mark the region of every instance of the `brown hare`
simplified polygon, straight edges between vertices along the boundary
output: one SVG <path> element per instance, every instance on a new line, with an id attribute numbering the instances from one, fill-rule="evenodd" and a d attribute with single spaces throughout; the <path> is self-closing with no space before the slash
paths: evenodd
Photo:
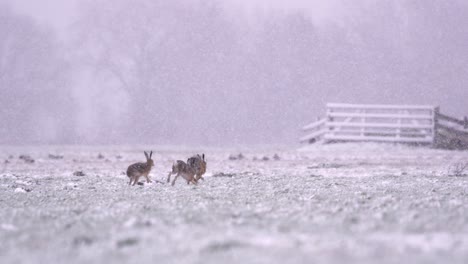
<path id="1" fill-rule="evenodd" d="M 206 164 L 205 156 L 203 153 L 201 156 L 198 154 L 196 155 L 191 157 L 187 160 L 187 164 L 188 164 L 196 169 L 195 180 L 196 181 L 200 180 L 200 179 L 204 180 L 204 178 L 202 177 L 206 172 L 207 162 Z"/>
<path id="2" fill-rule="evenodd" d="M 151 169 L 154 165 L 154 163 L 152 159 L 152 150 L 149 155 L 148 155 L 146 151 L 144 151 L 144 152 L 146 159 L 146 163 L 141 163 L 143 162 L 133 164 L 128 167 L 127 172 L 127 176 L 130 178 L 129 185 L 133 185 L 137 184 L 140 177 L 143 176 L 146 178 L 147 182 L 148 183 L 152 182 L 151 181 L 148 176 L 151 170 Z"/>
<path id="3" fill-rule="evenodd" d="M 197 184 L 196 180 L 195 179 L 196 169 L 183 161 L 179 160 L 178 160 L 173 164 L 172 169 L 172 170 L 168 175 L 167 182 L 169 183 L 170 182 L 170 178 L 172 174 L 176 174 L 172 182 L 172 186 L 174 186 L 176 179 L 180 176 L 181 176 L 186 180 L 188 185 L 191 181 L 193 184 Z"/>

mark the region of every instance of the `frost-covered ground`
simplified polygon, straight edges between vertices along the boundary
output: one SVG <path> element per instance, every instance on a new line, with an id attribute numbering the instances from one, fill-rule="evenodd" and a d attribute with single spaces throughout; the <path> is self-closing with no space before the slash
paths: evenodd
<path id="1" fill-rule="evenodd" d="M 197 186 L 187 185 L 180 178 L 174 187 L 164 182 L 173 160 L 184 159 L 200 150 L 183 150 L 153 147 L 155 166 L 151 174 L 152 179 L 160 182 L 131 187 L 124 172 L 130 163 L 145 160 L 140 147 L 1 147 L 0 155 L 0 263 L 468 263 L 468 176 L 455 176 L 449 165 L 468 161 L 468 152 L 435 150 L 411 147 L 368 144 L 315 146 L 305 149 L 204 150 L 208 160 L 206 179 Z M 241 160 L 228 160 L 229 155 L 241 152 L 246 157 Z M 30 163 L 18 157 L 22 154 L 30 155 L 35 161 Z M 85 176 L 74 176 L 75 171 L 82 171 Z M 272 159 L 275 153 L 279 156 L 279 160 Z M 49 155 L 63 155 L 63 159 Z"/>

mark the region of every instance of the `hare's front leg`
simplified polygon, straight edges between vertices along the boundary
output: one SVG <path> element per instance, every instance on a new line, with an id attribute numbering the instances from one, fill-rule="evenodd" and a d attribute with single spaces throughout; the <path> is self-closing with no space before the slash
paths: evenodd
<path id="1" fill-rule="evenodd" d="M 175 184 L 176 179 L 179 177 L 180 173 L 177 173 L 177 174 L 174 178 L 171 185 L 174 186 Z"/>
<path id="2" fill-rule="evenodd" d="M 149 175 L 147 174 L 145 175 L 147 182 L 147 183 L 151 183 L 152 182 L 149 178 Z"/>

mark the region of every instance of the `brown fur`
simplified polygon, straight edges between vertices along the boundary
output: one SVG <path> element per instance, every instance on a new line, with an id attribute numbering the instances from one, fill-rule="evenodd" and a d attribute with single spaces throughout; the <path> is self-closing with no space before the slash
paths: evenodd
<path id="1" fill-rule="evenodd" d="M 167 182 L 169 183 L 170 182 L 170 178 L 172 174 L 176 174 L 172 182 L 172 186 L 174 186 L 176 179 L 180 176 L 182 176 L 187 182 L 188 185 L 191 181 L 191 183 L 196 184 L 198 184 L 197 183 L 194 176 L 196 172 L 195 168 L 180 160 L 178 160 L 173 164 L 172 169 L 172 170 L 168 175 Z"/>
<path id="2" fill-rule="evenodd" d="M 195 179 L 197 182 L 201 179 L 204 180 L 204 178 L 202 177 L 206 172 L 207 165 L 204 154 L 201 155 L 201 156 L 198 154 L 188 159 L 187 162 L 189 164 L 196 169 Z"/>
<path id="3" fill-rule="evenodd" d="M 151 169 L 154 165 L 154 163 L 151 157 L 152 155 L 152 150 L 149 155 L 145 152 L 144 153 L 147 160 L 146 163 L 135 163 L 129 166 L 127 170 L 127 176 L 130 178 L 129 185 L 134 185 L 139 182 L 138 181 L 141 176 L 145 177 L 148 183 L 152 182 L 151 181 L 148 176 L 151 170 Z"/>

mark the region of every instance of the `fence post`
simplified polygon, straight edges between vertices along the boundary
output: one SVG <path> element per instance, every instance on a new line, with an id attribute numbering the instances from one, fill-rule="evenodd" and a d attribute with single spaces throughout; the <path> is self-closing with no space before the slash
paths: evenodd
<path id="1" fill-rule="evenodd" d="M 361 121 L 360 134 L 361 137 L 364 137 L 364 132 L 365 128 L 364 124 L 366 123 L 366 118 L 363 116 L 360 121 Z M 357 111 L 363 114 L 367 113 L 366 112 L 366 110 L 365 109 L 361 109 L 361 111 Z"/>
<path id="2" fill-rule="evenodd" d="M 438 128 L 438 119 L 440 110 L 439 106 L 437 106 L 434 108 L 433 115 L 433 129 L 432 133 L 433 137 L 433 147 L 438 147 L 439 143 Z"/>
<path id="3" fill-rule="evenodd" d="M 398 126 L 396 130 L 396 138 L 399 139 L 400 139 L 401 135 L 401 119 L 402 118 L 398 117 L 397 122 Z M 397 111 L 398 115 L 405 114 L 409 114 L 409 110 L 408 112 L 403 110 L 404 111 L 401 110 Z"/>
<path id="4" fill-rule="evenodd" d="M 334 130 L 334 127 L 330 126 L 328 126 L 328 124 L 332 124 L 334 120 L 333 121 L 333 117 L 331 117 L 332 110 L 332 106 L 331 108 L 327 103 L 326 121 L 325 125 L 327 130 L 327 135 L 328 133 L 333 134 L 335 134 L 331 132 Z"/>

